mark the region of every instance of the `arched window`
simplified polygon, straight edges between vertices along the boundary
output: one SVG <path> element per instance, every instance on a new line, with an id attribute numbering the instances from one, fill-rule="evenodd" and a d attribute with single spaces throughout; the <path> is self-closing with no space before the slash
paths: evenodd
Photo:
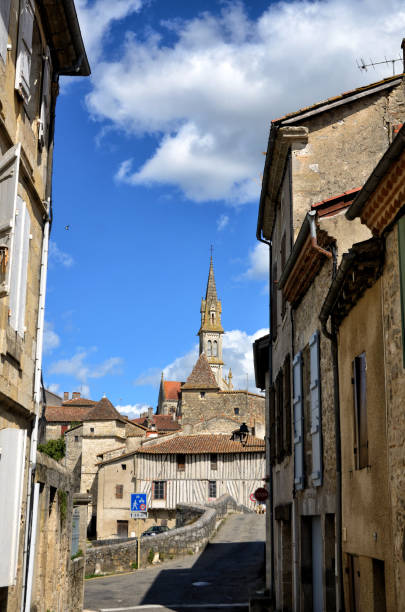
<path id="1" fill-rule="evenodd" d="M 215 322 L 215 313 L 213 312 L 211 312 L 211 323 L 214 324 Z"/>
<path id="2" fill-rule="evenodd" d="M 211 356 L 212 352 L 212 345 L 211 340 L 208 340 L 207 347 L 207 356 Z"/>
<path id="3" fill-rule="evenodd" d="M 213 356 L 217 356 L 218 352 L 218 347 L 217 342 L 215 339 L 213 342 Z"/>

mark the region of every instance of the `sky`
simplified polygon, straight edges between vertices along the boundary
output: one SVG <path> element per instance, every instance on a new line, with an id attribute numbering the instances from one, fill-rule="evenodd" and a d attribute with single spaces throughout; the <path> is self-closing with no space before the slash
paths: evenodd
<path id="1" fill-rule="evenodd" d="M 405 6 L 400 0 L 293 0 L 286 2 L 253 1 L 189 0 L 76 0 L 76 8 L 92 72 L 90 78 L 62 78 L 56 114 L 53 192 L 53 223 L 50 243 L 43 367 L 45 386 L 57 393 L 81 391 L 83 396 L 98 400 L 105 394 L 120 411 L 134 418 L 149 406 L 156 407 L 161 372 L 167 380 L 186 380 L 196 360 L 201 298 L 205 295 L 212 244 L 217 293 L 222 303 L 224 374 L 232 367 L 234 387 L 255 391 L 252 342 L 268 332 L 268 249 L 255 238 L 263 165 L 271 120 L 299 108 L 391 75 L 392 64 L 359 70 L 358 63 L 402 58 L 401 42 L 405 32 Z M 402 72 L 402 62 L 395 63 L 395 72 Z"/>

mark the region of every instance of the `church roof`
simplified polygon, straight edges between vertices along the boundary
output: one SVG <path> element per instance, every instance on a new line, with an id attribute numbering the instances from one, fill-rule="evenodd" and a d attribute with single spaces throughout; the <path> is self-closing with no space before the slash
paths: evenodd
<path id="1" fill-rule="evenodd" d="M 214 274 L 213 263 L 212 255 L 211 254 L 210 262 L 209 275 L 207 285 L 206 293 L 206 297 L 205 298 L 206 302 L 210 303 L 213 301 L 217 302 L 218 301 Z"/>
<path id="2" fill-rule="evenodd" d="M 163 383 L 164 395 L 165 400 L 178 400 L 178 396 L 180 392 L 181 388 L 182 382 L 178 381 L 164 381 Z"/>
<path id="3" fill-rule="evenodd" d="M 147 443 L 137 450 L 138 453 L 147 454 L 196 454 L 221 453 L 225 454 L 238 453 L 265 453 L 265 441 L 249 435 L 245 446 L 238 441 L 231 440 L 229 434 L 199 434 L 195 435 L 179 435 L 170 439 L 148 446 Z"/>
<path id="4" fill-rule="evenodd" d="M 207 359 L 206 354 L 202 352 L 186 382 L 182 385 L 182 389 L 220 389 Z"/>

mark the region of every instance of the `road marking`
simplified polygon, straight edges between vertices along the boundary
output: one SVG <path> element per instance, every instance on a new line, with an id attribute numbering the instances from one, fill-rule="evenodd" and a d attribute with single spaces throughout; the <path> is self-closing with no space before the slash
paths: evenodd
<path id="1" fill-rule="evenodd" d="M 171 608 L 176 609 L 193 609 L 197 608 L 206 609 L 213 609 L 234 608 L 241 607 L 245 608 L 249 606 L 248 602 L 243 603 L 235 603 L 197 604 L 198 603 L 190 604 L 168 604 L 164 605 L 158 604 L 153 604 L 134 606 L 130 607 L 112 608 L 105 609 L 105 608 L 100 609 L 100 612 L 127 612 L 139 610 L 170 610 Z"/>

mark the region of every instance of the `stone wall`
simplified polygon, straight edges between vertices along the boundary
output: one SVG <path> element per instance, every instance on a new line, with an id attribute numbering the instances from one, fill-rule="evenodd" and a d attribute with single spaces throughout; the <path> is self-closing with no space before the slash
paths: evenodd
<path id="1" fill-rule="evenodd" d="M 141 538 L 141 568 L 146 566 L 152 553 L 159 552 L 160 560 L 198 552 L 203 549 L 214 532 L 220 520 L 227 514 L 233 512 L 250 512 L 245 507 L 239 506 L 231 496 L 225 495 L 207 506 L 178 504 L 177 508 L 178 518 L 176 522 L 179 526 L 168 532 L 156 536 Z M 133 539 L 116 543 L 110 542 L 106 545 L 98 545 L 88 549 L 86 557 L 86 574 L 124 572 L 134 568 L 137 561 L 137 540 Z"/>
<path id="2" fill-rule="evenodd" d="M 265 398 L 262 396 L 242 391 L 227 391 L 213 392 L 206 390 L 204 399 L 200 397 L 200 392 L 192 390 L 182 390 L 182 397 L 181 411 L 182 417 L 181 423 L 186 432 L 188 424 L 191 429 L 190 434 L 194 425 L 200 426 L 212 419 L 218 417 L 226 417 L 235 419 L 239 423 L 246 422 L 248 426 L 253 427 L 256 421 L 265 423 Z"/>

